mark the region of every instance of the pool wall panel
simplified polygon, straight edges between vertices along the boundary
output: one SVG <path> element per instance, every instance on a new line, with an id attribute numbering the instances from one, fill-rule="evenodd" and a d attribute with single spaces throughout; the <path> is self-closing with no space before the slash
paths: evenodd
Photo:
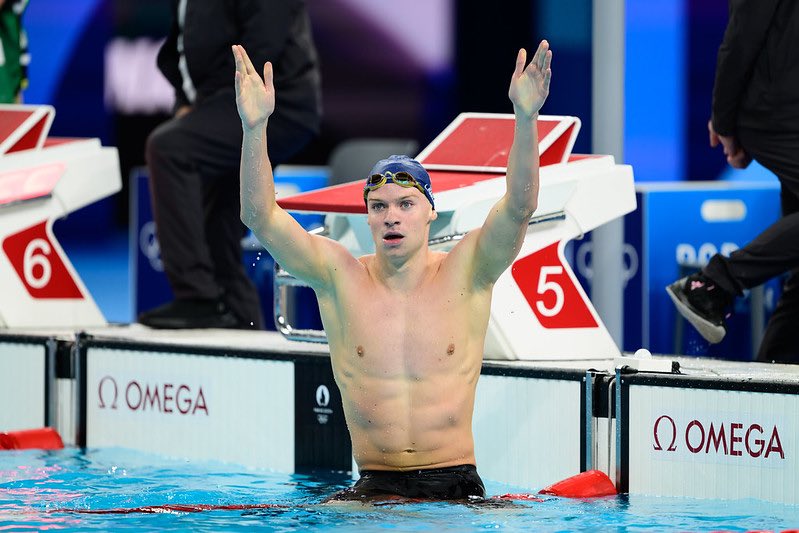
<path id="1" fill-rule="evenodd" d="M 478 383 L 473 426 L 477 464 L 481 477 L 535 490 L 580 472 L 581 464 L 581 397 L 581 382 L 573 380 L 544 379 L 516 376 L 482 375 Z"/>
<path id="2" fill-rule="evenodd" d="M 626 428 L 625 468 L 629 494 L 729 499 L 754 498 L 783 503 L 799 503 L 799 395 L 794 393 L 768 392 L 768 386 L 761 386 L 759 390 L 721 390 L 726 384 L 721 381 L 717 383 L 704 383 L 699 387 L 688 382 L 684 387 L 635 384 L 624 386 L 622 423 Z M 735 388 L 746 388 L 745 384 L 738 384 Z"/>
<path id="3" fill-rule="evenodd" d="M 0 339 L 0 431 L 40 428 L 46 425 L 47 383 L 46 369 L 47 349 L 44 341 L 33 339 L 29 341 Z"/>
<path id="4" fill-rule="evenodd" d="M 292 362 L 247 358 L 227 357 L 88 347 L 86 354 L 86 447 L 121 446 L 180 457 L 226 461 L 290 472 L 294 470 L 294 366 Z"/>

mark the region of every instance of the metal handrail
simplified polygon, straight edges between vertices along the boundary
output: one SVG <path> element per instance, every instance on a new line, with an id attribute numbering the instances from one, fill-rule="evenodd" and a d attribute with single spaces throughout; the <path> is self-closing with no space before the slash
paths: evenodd
<path id="1" fill-rule="evenodd" d="M 276 327 L 280 333 L 290 340 L 321 343 L 327 343 L 327 338 L 324 330 L 306 329 L 296 329 L 290 323 L 288 317 L 288 313 L 283 310 L 287 310 L 288 294 L 288 287 L 307 287 L 307 284 L 296 278 L 286 271 L 275 261 L 274 272 L 274 319 Z"/>

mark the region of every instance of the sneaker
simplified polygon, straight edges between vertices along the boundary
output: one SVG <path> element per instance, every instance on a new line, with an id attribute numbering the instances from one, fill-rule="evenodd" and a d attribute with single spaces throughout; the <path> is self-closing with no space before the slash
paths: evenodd
<path id="1" fill-rule="evenodd" d="M 194 329 L 217 328 L 238 328 L 242 326 L 234 315 L 221 300 L 195 299 L 178 299 L 153 309 L 142 313 L 138 317 L 138 322 L 149 327 L 157 329 Z"/>
<path id="2" fill-rule="evenodd" d="M 734 296 L 724 290 L 709 278 L 700 272 L 698 272 L 675 282 L 668 286 L 666 290 L 677 308 L 678 312 L 695 327 L 705 340 L 713 344 L 721 342 L 726 334 L 726 309 L 734 302 Z"/>

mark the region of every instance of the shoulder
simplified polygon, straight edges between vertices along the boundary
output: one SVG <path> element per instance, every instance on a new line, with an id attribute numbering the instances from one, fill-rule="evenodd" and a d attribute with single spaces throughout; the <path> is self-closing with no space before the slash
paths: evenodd
<path id="1" fill-rule="evenodd" d="M 360 256 L 357 260 L 364 268 L 369 269 L 373 263 L 375 255 L 373 254 L 367 254 L 369 255 Z"/>

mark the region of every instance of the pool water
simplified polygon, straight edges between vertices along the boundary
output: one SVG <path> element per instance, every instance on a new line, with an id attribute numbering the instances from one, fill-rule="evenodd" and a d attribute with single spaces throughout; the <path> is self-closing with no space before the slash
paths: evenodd
<path id="1" fill-rule="evenodd" d="M 180 460 L 123 449 L 68 449 L 53 452 L 33 451 L 0 452 L 0 531 L 53 530 L 203 530 L 207 531 L 257 529 L 273 531 L 345 529 L 349 531 L 375 531 L 386 530 L 419 531 L 433 530 L 478 531 L 497 529 L 512 531 L 712 531 L 781 530 L 799 527 L 799 506 L 773 504 L 754 500 L 721 501 L 635 496 L 624 496 L 584 500 L 544 497 L 543 501 L 520 501 L 509 507 L 439 503 L 368 506 L 356 504 L 343 508 L 318 505 L 326 496 L 352 483 L 346 474 L 290 475 L 213 462 Z M 84 514 L 73 511 L 192 504 L 231 505 L 276 504 L 274 508 L 182 512 L 114 514 Z M 489 495 L 527 492 L 523 489 L 485 480 Z"/>

